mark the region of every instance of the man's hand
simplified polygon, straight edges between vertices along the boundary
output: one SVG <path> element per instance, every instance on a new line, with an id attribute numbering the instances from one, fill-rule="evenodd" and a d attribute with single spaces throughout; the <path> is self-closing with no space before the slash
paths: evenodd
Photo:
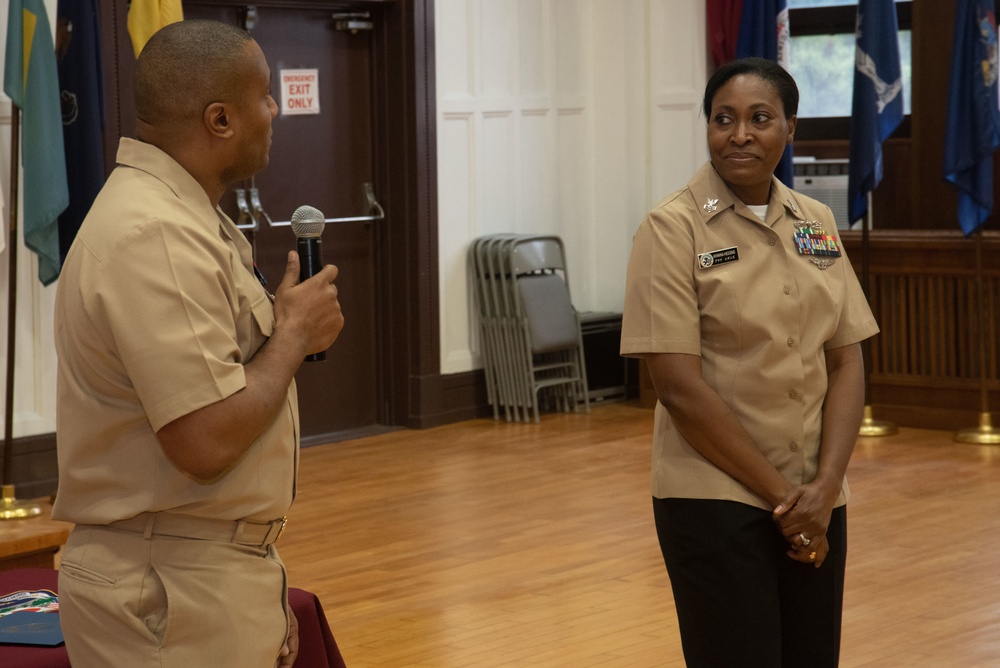
<path id="1" fill-rule="evenodd" d="M 289 251 L 285 273 L 275 293 L 274 309 L 276 330 L 281 330 L 285 342 L 294 341 L 302 346 L 303 356 L 324 351 L 331 346 L 344 326 L 344 320 L 338 299 L 338 289 L 333 283 L 338 274 L 337 266 L 327 264 L 320 272 L 303 282 L 299 283 L 300 263 L 297 252 Z"/>
<path id="2" fill-rule="evenodd" d="M 299 258 L 295 250 L 288 254 L 288 264 L 274 301 L 275 327 L 269 339 L 244 366 L 246 386 L 226 398 L 193 411 L 170 422 L 156 433 L 166 455 L 179 469 L 199 480 L 210 481 L 225 473 L 246 451 L 266 428 L 279 409 L 285 406 L 289 384 L 306 356 L 326 350 L 338 336 L 344 323 L 334 282 L 338 272 L 335 266 L 327 265 L 316 275 L 299 284 Z"/>
<path id="3" fill-rule="evenodd" d="M 286 640 L 281 650 L 279 658 L 276 664 L 276 668 L 291 668 L 296 660 L 299 646 L 298 628 L 297 621 L 293 611 L 289 607 L 288 612 L 288 620 L 289 628 Z"/>

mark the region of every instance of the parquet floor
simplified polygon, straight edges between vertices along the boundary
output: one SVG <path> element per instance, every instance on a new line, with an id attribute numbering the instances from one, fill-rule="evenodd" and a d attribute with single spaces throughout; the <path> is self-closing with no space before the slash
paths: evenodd
<path id="1" fill-rule="evenodd" d="M 652 411 L 626 403 L 596 405 L 590 414 L 548 414 L 539 425 L 476 420 L 428 430 L 406 431 L 311 448 L 302 451 L 298 497 L 280 544 L 292 585 L 317 593 L 349 668 L 421 668 L 545 666 L 635 668 L 683 665 L 669 583 L 656 542 L 647 487 Z M 897 436 L 860 439 L 848 473 L 854 495 L 848 509 L 850 543 L 841 666 L 929 668 L 1000 666 L 1000 448 L 954 444 L 950 433 L 902 428 Z"/>

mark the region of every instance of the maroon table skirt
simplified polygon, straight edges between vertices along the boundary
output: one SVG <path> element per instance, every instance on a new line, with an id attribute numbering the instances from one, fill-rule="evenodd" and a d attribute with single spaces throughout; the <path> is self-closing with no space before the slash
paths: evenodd
<path id="1" fill-rule="evenodd" d="M 345 668 L 344 662 L 330 629 L 320 602 L 314 594 L 300 589 L 289 588 L 289 603 L 298 621 L 300 645 L 295 668 Z M 65 647 L 61 646 L 55 648 L 17 645 L 0 645 L 0 665 L 21 668 L 69 668 L 70 664 Z M 58 570 L 42 569 L 21 569 L 0 572 L 0 597 L 18 590 L 37 590 L 46 589 L 57 593 Z"/>

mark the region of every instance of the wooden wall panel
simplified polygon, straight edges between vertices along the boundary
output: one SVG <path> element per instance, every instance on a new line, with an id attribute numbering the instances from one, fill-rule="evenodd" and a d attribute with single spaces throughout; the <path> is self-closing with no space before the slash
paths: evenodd
<path id="1" fill-rule="evenodd" d="M 869 293 L 871 305 L 882 331 L 870 342 L 871 374 L 871 402 L 881 418 L 907 426 L 952 429 L 976 426 L 982 406 L 981 389 L 984 379 L 988 394 L 988 410 L 1000 412 L 1000 265 L 1000 234 L 984 233 L 982 241 L 983 270 L 980 276 L 975 269 L 976 240 L 964 238 L 959 232 L 877 232 L 872 233 L 868 246 L 870 264 Z M 849 232 L 843 235 L 850 257 L 860 272 L 863 250 L 859 233 Z M 979 306 L 981 286 L 984 306 Z"/>

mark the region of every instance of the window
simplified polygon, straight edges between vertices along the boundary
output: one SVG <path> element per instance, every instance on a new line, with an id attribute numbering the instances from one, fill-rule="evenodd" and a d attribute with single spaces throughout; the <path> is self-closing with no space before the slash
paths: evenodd
<path id="1" fill-rule="evenodd" d="M 850 0 L 787 0 L 787 6 L 789 9 L 822 7 L 841 6 L 849 5 L 857 7 L 857 0 L 852 1 Z M 898 3 L 906 2 L 906 0 L 894 0 Z"/>
<path id="2" fill-rule="evenodd" d="M 799 124 L 801 138 L 830 139 L 847 139 L 853 92 L 857 2 L 846 0 L 788 0 L 791 41 L 789 49 L 789 68 L 800 89 Z M 898 34 L 903 85 L 904 112 L 909 115 L 911 107 L 911 27 L 912 1 L 896 0 L 897 15 L 899 26 Z M 909 124 L 905 123 L 899 130 L 904 134 L 908 133 Z"/>
<path id="3" fill-rule="evenodd" d="M 852 112 L 852 97 L 854 81 L 855 34 L 840 33 L 831 35 L 805 35 L 791 38 L 789 70 L 800 87 L 801 99 L 799 109 L 799 118 L 835 116 L 850 116 Z M 908 115 L 911 109 L 911 31 L 900 30 L 898 36 L 903 86 L 904 113 Z"/>

